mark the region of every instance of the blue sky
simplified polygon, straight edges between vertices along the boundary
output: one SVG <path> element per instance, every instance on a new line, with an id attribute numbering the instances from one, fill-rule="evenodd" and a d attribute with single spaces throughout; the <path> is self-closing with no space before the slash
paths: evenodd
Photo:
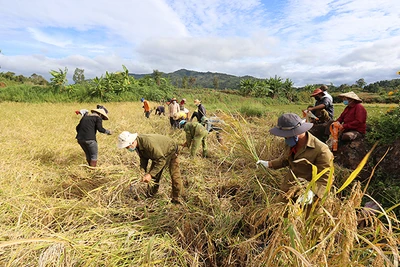
<path id="1" fill-rule="evenodd" d="M 396 72 L 400 70 L 400 0 L 339 0 L 335 1 L 323 0 L 201 0 L 71 0 L 62 2 L 45 0 L 24 0 L 12 1 L 0 0 L 2 21 L 0 25 L 0 72 L 10 71 L 28 76 L 34 73 L 50 78 L 48 71 L 68 68 L 70 83 L 75 68 L 84 68 L 86 78 L 93 78 L 108 72 L 121 71 L 124 64 L 133 73 L 150 73 L 156 69 L 163 72 L 172 72 L 183 68 L 203 72 L 220 72 L 240 76 L 249 75 L 259 78 L 278 76 L 291 79 L 296 86 L 320 83 L 339 85 L 344 83 L 351 84 L 363 77 L 367 83 L 398 78 Z"/>

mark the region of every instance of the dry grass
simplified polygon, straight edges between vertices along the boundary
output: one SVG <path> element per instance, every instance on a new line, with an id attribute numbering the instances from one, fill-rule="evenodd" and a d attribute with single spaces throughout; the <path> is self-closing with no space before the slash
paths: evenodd
<path id="1" fill-rule="evenodd" d="M 367 227 L 357 229 L 357 216 L 363 197 L 363 188 L 353 181 L 350 188 L 337 194 L 328 194 L 323 204 L 315 206 L 310 216 L 306 216 L 304 208 L 297 203 L 277 204 L 272 201 L 279 192 L 277 188 L 282 172 L 257 168 L 254 163 L 258 158 L 270 159 L 279 155 L 282 141 L 269 135 L 266 130 L 276 122 L 276 113 L 260 119 L 245 119 L 235 114 L 220 114 L 227 124 L 224 134 L 225 146 L 218 145 L 214 132 L 208 137 L 211 158 L 190 160 L 187 148 L 180 151 L 181 169 L 185 184 L 185 203 L 179 207 L 170 203 L 170 178 L 166 171 L 161 181 L 160 191 L 155 197 L 146 200 L 136 154 L 115 148 L 117 135 L 124 130 L 141 133 L 159 133 L 169 135 L 180 143 L 184 142 L 184 132 L 171 130 L 167 117 L 151 116 L 150 120 L 145 119 L 140 103 L 111 103 L 106 105 L 110 112 L 110 120 L 103 123 L 104 127 L 115 131 L 113 136 L 98 134 L 99 150 L 99 168 L 93 170 L 80 166 L 84 161 L 84 155 L 75 139 L 75 127 L 79 120 L 73 110 L 94 106 L 79 104 L 35 104 L 1 103 L 0 154 L 0 266 L 383 266 L 398 266 L 399 223 L 392 212 L 383 213 L 379 219 L 375 216 L 367 217 Z M 347 170 L 337 170 L 337 181 L 346 181 Z M 341 186 L 335 183 L 334 192 Z"/>

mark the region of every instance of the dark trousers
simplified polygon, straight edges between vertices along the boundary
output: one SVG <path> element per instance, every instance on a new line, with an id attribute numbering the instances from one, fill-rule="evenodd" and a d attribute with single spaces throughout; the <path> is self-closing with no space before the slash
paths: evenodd
<path id="1" fill-rule="evenodd" d="M 96 141 L 97 140 L 78 140 L 78 142 L 81 147 L 85 153 L 86 159 L 89 165 L 91 160 L 97 160 L 98 152 L 98 145 Z"/>

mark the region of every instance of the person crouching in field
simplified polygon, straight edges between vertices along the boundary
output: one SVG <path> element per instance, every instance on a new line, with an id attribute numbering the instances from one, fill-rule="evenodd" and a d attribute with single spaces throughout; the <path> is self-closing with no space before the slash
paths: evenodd
<path id="1" fill-rule="evenodd" d="M 117 147 L 121 149 L 125 148 L 131 152 L 136 151 L 140 158 L 140 168 L 144 170 L 146 174 L 142 177 L 142 181 L 146 183 L 153 181 L 154 185 L 148 184 L 147 195 L 150 197 L 154 195 L 158 192 L 160 180 L 165 167 L 169 168 L 172 184 L 172 198 L 171 202 L 175 204 L 180 204 L 179 197 L 182 190 L 182 180 L 180 170 L 178 155 L 178 147 L 174 140 L 167 136 L 156 134 L 143 134 L 131 133 L 127 131 L 123 131 L 118 137 Z M 149 170 L 148 167 L 149 160 L 151 160 L 151 165 Z"/>
<path id="2" fill-rule="evenodd" d="M 104 120 L 108 120 L 109 118 L 104 108 L 100 108 L 98 109 L 92 109 L 91 114 L 83 116 L 80 121 L 76 128 L 77 133 L 76 138 L 79 144 L 85 153 L 87 163 L 92 167 L 96 167 L 97 163 L 98 155 L 98 146 L 96 138 L 96 131 L 110 135 L 112 134 L 110 130 L 103 128 L 102 121 Z"/>
<path id="3" fill-rule="evenodd" d="M 86 109 L 82 109 L 80 110 L 76 110 L 75 113 L 77 115 L 81 115 L 83 117 L 89 114 L 89 111 Z"/>
<path id="4" fill-rule="evenodd" d="M 155 109 L 155 115 L 159 115 L 159 117 L 162 113 L 165 117 L 165 107 L 161 105 L 159 106 Z"/>
<path id="5" fill-rule="evenodd" d="M 187 115 L 188 114 L 184 112 L 186 111 L 179 111 L 179 112 L 174 114 L 173 118 L 176 123 L 178 124 L 178 128 L 182 128 L 180 122 L 184 120 L 187 120 L 188 119 Z"/>
<path id="6" fill-rule="evenodd" d="M 279 116 L 277 126 L 270 130 L 271 134 L 285 138 L 286 148 L 285 152 L 281 158 L 275 159 L 270 161 L 258 160 L 256 164 L 261 164 L 267 168 L 278 169 L 285 167 L 289 167 L 289 171 L 282 181 L 280 188 L 285 193 L 289 191 L 291 187 L 297 185 L 301 179 L 306 183 L 312 180 L 312 164 L 316 166 L 318 173 L 327 168 L 329 168 L 333 159 L 333 155 L 328 146 L 319 140 L 307 131 L 314 125 L 312 123 L 308 123 L 303 120 L 296 114 L 291 113 L 287 113 Z M 314 201 L 315 197 L 322 198 L 325 192 L 328 182 L 329 172 L 327 172 L 316 181 L 316 186 L 303 195 L 296 199 L 303 204 L 310 204 Z M 285 202 L 289 199 L 280 196 L 278 199 L 279 202 Z"/>
<path id="7" fill-rule="evenodd" d="M 191 157 L 197 156 L 196 155 L 196 154 L 201 142 L 203 149 L 202 157 L 207 157 L 207 138 L 208 132 L 204 126 L 197 122 L 188 122 L 185 120 L 181 120 L 179 124 L 184 129 L 186 136 L 186 142 L 181 146 L 185 147 L 189 147 L 187 148 L 192 150 L 190 150 Z"/>

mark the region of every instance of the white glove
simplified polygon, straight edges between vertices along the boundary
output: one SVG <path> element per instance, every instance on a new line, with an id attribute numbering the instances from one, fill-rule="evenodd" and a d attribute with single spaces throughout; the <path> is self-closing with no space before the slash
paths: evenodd
<path id="1" fill-rule="evenodd" d="M 307 192 L 303 195 L 302 195 L 298 198 L 297 202 L 301 204 L 312 204 L 313 200 L 313 199 L 315 195 L 312 190 L 308 190 L 308 192 Z"/>
<path id="2" fill-rule="evenodd" d="M 267 161 L 262 160 L 258 160 L 256 163 L 257 165 L 261 164 L 265 167 L 268 168 L 269 166 L 269 162 Z"/>

